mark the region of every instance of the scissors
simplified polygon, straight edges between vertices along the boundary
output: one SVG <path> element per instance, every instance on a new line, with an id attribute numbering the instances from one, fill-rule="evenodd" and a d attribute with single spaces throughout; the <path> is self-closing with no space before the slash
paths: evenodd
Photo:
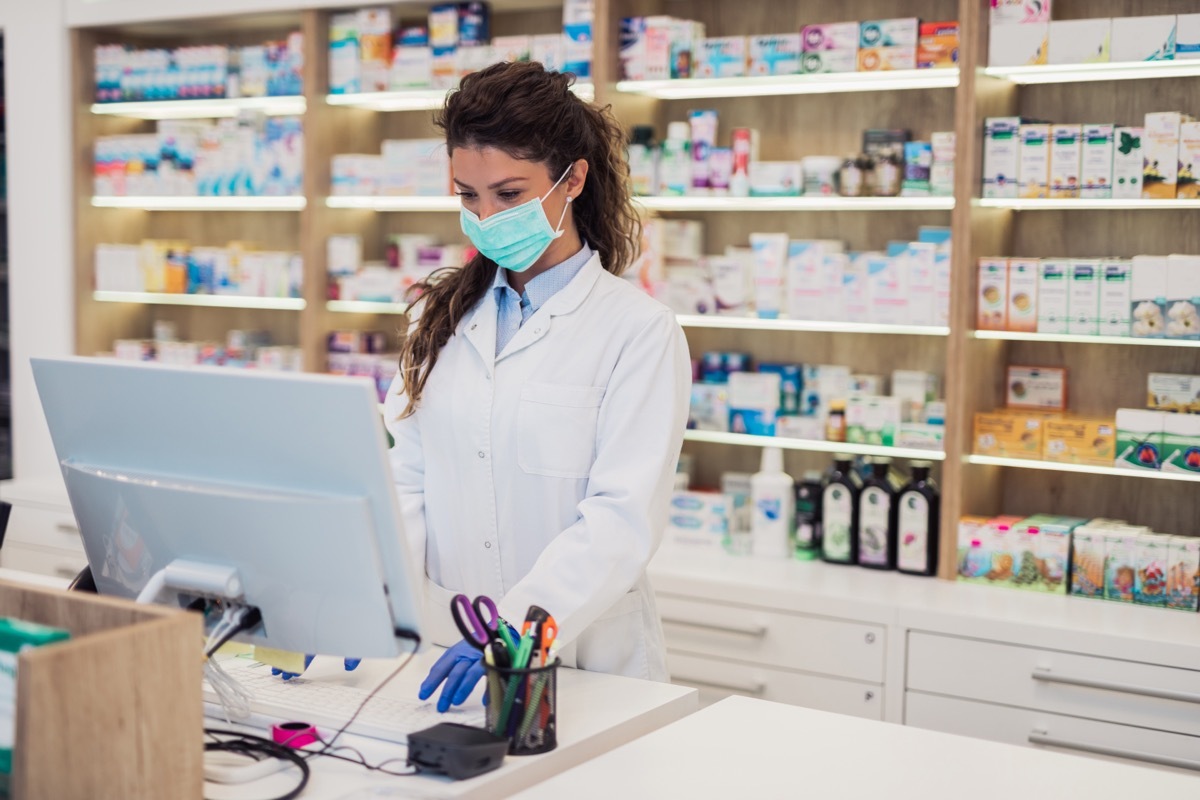
<path id="1" fill-rule="evenodd" d="M 452 614 L 457 627 L 465 640 L 481 651 L 486 651 L 492 642 L 504 644 L 499 632 L 501 622 L 497 607 L 492 599 L 484 595 L 477 596 L 473 602 L 465 594 L 457 594 L 453 599 L 451 606 Z"/>

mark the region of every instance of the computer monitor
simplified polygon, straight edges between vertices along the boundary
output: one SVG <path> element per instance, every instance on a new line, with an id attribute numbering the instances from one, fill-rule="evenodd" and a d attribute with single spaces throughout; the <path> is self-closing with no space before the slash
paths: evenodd
<path id="1" fill-rule="evenodd" d="M 133 599 L 147 592 L 161 602 L 186 606 L 199 599 L 226 598 L 260 609 L 263 623 L 239 638 L 243 641 L 292 651 L 356 657 L 391 657 L 410 651 L 422 628 L 416 569 L 403 530 L 374 387 L 368 381 L 339 377 L 207 368 L 180 368 L 104 359 L 32 359 L 35 380 L 98 592 Z"/>

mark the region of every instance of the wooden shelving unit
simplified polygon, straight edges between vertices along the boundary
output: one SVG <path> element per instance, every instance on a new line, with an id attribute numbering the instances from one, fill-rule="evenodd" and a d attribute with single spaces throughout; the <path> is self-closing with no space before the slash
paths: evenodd
<path id="1" fill-rule="evenodd" d="M 815 0 L 799 3 L 748 0 L 735 6 L 721 0 L 596 0 L 594 81 L 578 91 L 612 107 L 624 125 L 653 124 L 658 131 L 701 106 L 719 111 L 722 142 L 730 127 L 755 127 L 764 160 L 856 151 L 864 128 L 908 128 L 920 139 L 939 129 L 957 131 L 956 191 L 949 198 L 638 198 L 644 213 L 702 219 L 708 253 L 746 243 L 752 231 L 786 231 L 795 238 L 840 238 L 856 249 L 880 248 L 892 239 L 911 240 L 921 225 L 949 225 L 954 236 L 951 320 L 949 327 L 875 326 L 750 318 L 682 317 L 694 356 L 709 350 L 745 351 L 762 361 L 845 364 L 862 373 L 887 374 L 894 369 L 923 369 L 941 374 L 948 413 L 944 453 L 877 448 L 873 455 L 933 459 L 943 492 L 941 577 L 953 577 L 956 522 L 961 514 L 1056 512 L 1125 518 L 1169 532 L 1191 533 L 1200 514 L 1200 492 L 1183 480 L 1142 480 L 1104 469 L 1063 470 L 970 457 L 973 413 L 999 406 L 1005 364 L 1067 365 L 1073 411 L 1096 414 L 1142 404 L 1147 371 L 1200 372 L 1200 348 L 1191 343 L 974 333 L 976 261 L 981 256 L 1125 256 L 1153 252 L 1200 252 L 1200 227 L 1188 223 L 1195 202 L 1016 202 L 979 200 L 983 118 L 1012 113 L 1065 122 L 1135 121 L 1148 111 L 1179 109 L 1196 113 L 1197 67 L 1037 70 L 987 70 L 988 4 L 982 0 Z M 461 241 L 455 197 L 330 197 L 330 158 L 337 153 L 378 152 L 383 139 L 436 137 L 431 118 L 444 92 L 397 92 L 339 97 L 327 94 L 329 9 L 285 13 L 191 21 L 125 29 L 81 29 L 74 31 L 75 85 L 77 352 L 107 351 L 116 337 L 147 337 L 155 319 L 171 319 L 188 338 L 221 338 L 229 328 L 266 328 L 279 343 L 300 345 L 310 370 L 324 370 L 326 336 L 335 329 L 400 331 L 404 308 L 400 305 L 327 301 L 325 268 L 326 240 L 333 234 L 358 234 L 367 260 L 381 260 L 388 235 L 417 231 L 450 243 Z M 237 113 L 229 104 L 123 104 L 93 108 L 91 51 L 96 43 L 126 41 L 139 45 L 258 41 L 295 30 L 304 32 L 305 80 L 303 97 L 269 99 L 267 113 L 302 113 L 305 124 L 305 194 L 296 198 L 134 199 L 92 201 L 92 144 L 98 135 L 149 131 L 153 119 Z M 909 16 L 960 20 L 962 43 L 958 70 L 711 81 L 618 83 L 617 44 L 621 16 L 652 14 L 700 19 L 712 35 L 749 35 L 791 30 L 812 22 Z M 136 242 L 144 238 L 185 239 L 202 246 L 238 240 L 304 254 L 304 297 L 278 308 L 159 304 L 145 298 L 96 296 L 92 290 L 93 251 L 97 242 Z M 715 484 L 722 471 L 757 469 L 759 437 L 690 433 L 685 448 L 695 457 L 700 483 Z M 493 36 L 559 31 L 562 5 L 555 0 L 493 1 Z M 1187 0 L 1056 0 L 1055 19 L 1194 11 Z M 826 466 L 831 452 L 855 447 L 778 439 L 787 450 L 787 467 L 793 474 Z M 427 5 L 410 7 L 419 18 Z"/>

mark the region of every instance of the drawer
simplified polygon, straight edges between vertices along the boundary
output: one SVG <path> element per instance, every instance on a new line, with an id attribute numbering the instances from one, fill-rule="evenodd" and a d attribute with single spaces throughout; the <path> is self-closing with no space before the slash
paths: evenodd
<path id="1" fill-rule="evenodd" d="M 1200 737 L 1200 671 L 931 634 L 909 632 L 907 689 L 1046 711 L 1191 735 Z"/>
<path id="2" fill-rule="evenodd" d="M 88 563 L 86 557 L 69 550 L 46 548 L 14 542 L 6 542 L 0 550 L 0 563 L 4 568 L 69 579 L 73 579 Z"/>
<path id="3" fill-rule="evenodd" d="M 12 509 L 5 539 L 6 547 L 11 543 L 19 543 L 74 551 L 83 556 L 84 549 L 77 522 L 69 509 L 56 509 L 45 507 L 14 504 Z"/>
<path id="4" fill-rule="evenodd" d="M 1200 738 L 1178 734 L 1037 711 L 944 697 L 911 691 L 905 694 L 905 725 L 1000 742 L 1047 748 L 1058 752 L 1071 753 L 1144 766 L 1168 767 L 1185 774 L 1197 775 L 1200 770 Z"/>
<path id="5" fill-rule="evenodd" d="M 658 605 L 668 648 L 677 651 L 818 673 L 873 683 L 883 683 L 885 663 L 885 629 L 881 626 L 772 611 L 755 607 L 740 607 L 659 594 Z"/>
<path id="6" fill-rule="evenodd" d="M 676 653 L 668 651 L 667 660 L 673 683 L 699 689 L 702 706 L 732 695 L 740 695 L 881 721 L 883 717 L 883 687 L 879 685 L 773 669 L 755 664 L 737 663 Z"/>

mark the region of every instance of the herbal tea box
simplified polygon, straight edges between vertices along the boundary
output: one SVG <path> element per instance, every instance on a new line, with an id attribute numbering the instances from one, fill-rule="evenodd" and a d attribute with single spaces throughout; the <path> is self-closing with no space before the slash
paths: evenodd
<path id="1" fill-rule="evenodd" d="M 1082 155 L 1082 126 L 1067 124 L 1050 125 L 1049 196 L 1053 198 L 1078 198 L 1081 184 L 1080 173 Z"/>
<path id="2" fill-rule="evenodd" d="M 974 439 L 973 452 L 978 455 L 1037 459 L 1041 457 L 1043 449 L 1044 421 L 1041 416 L 1001 412 L 976 413 L 974 417 Z"/>
<path id="3" fill-rule="evenodd" d="M 1162 338 L 1166 335 L 1167 291 L 1167 257 L 1139 255 L 1132 258 L 1131 289 L 1131 321 L 1130 336 L 1137 338 Z"/>
<path id="4" fill-rule="evenodd" d="M 1075 259 L 1071 263 L 1069 290 L 1069 309 L 1068 334 L 1093 335 L 1097 333 L 1098 327 L 1101 270 L 1099 262 L 1081 259 Z"/>
<path id="5" fill-rule="evenodd" d="M 1166 337 L 1170 339 L 1184 339 L 1193 340 L 1200 339 L 1200 256 L 1190 255 L 1169 255 L 1167 259 L 1166 304 Z"/>
<path id="6" fill-rule="evenodd" d="M 1115 466 L 1119 468 L 1139 470 L 1158 470 L 1161 465 L 1161 455 L 1163 447 L 1164 413 L 1158 411 L 1122 408 L 1116 411 L 1117 436 Z"/>
<path id="7" fill-rule="evenodd" d="M 1037 332 L 1038 308 L 1037 304 L 1039 263 L 1037 259 L 1024 259 L 1014 258 L 1008 260 L 1007 303 L 1007 330 L 1019 332 Z"/>
<path id="8" fill-rule="evenodd" d="M 989 548 L 984 546 L 989 518 L 980 516 L 965 516 L 959 519 L 957 531 L 958 579 L 965 582 L 984 582 L 986 574 L 991 570 L 991 553 Z"/>
<path id="9" fill-rule="evenodd" d="M 1114 18 L 1112 22 L 1110 55 L 1113 62 L 1138 62 L 1171 60 L 1175 59 L 1177 24 L 1177 17 L 1173 14 L 1152 16 L 1126 17 Z"/>
<path id="10" fill-rule="evenodd" d="M 1105 63 L 1110 61 L 1111 18 L 1094 18 L 1071 20 L 1054 20 L 1049 23 L 1047 63 L 1053 65 L 1062 65 L 1092 63 Z"/>
<path id="11" fill-rule="evenodd" d="M 1125 337 L 1130 335 L 1131 288 L 1132 284 L 1132 263 L 1128 260 L 1110 259 L 1102 262 L 1098 322 L 1098 335 Z"/>
<path id="12" fill-rule="evenodd" d="M 1067 398 L 1067 373 L 1064 368 L 1015 366 L 1009 366 L 1007 370 L 1006 391 L 1006 404 L 1008 408 L 1047 411 L 1061 411 L 1065 409 Z"/>
<path id="13" fill-rule="evenodd" d="M 1169 414 L 1163 420 L 1162 471 L 1167 472 L 1200 475 L 1200 414 Z"/>
<path id="14" fill-rule="evenodd" d="M 1008 261 L 1002 258 L 984 258 L 979 261 L 977 312 L 976 329 L 981 330 L 1005 330 L 1007 326 L 1006 311 L 1008 304 Z"/>
<path id="15" fill-rule="evenodd" d="M 1071 579 L 1070 594 L 1077 596 L 1099 598 L 1103 597 L 1104 585 L 1105 532 L 1093 529 L 1090 524 L 1076 529 L 1073 533 L 1071 544 Z"/>
<path id="16" fill-rule="evenodd" d="M 1079 196 L 1084 199 L 1104 199 L 1112 197 L 1113 175 L 1113 148 L 1115 126 L 1110 124 L 1086 124 L 1082 126 L 1081 145 L 1080 187 Z"/>
<path id="17" fill-rule="evenodd" d="M 1150 533 L 1139 536 L 1136 549 L 1136 568 L 1134 594 L 1134 602 L 1141 605 L 1165 606 L 1167 598 L 1167 566 L 1171 536 L 1158 533 Z"/>
<path id="18" fill-rule="evenodd" d="M 1018 130 L 1019 145 L 1018 193 L 1021 198 L 1044 198 L 1048 196 L 1050 163 L 1050 125 L 1042 124 L 1022 124 Z"/>
<path id="19" fill-rule="evenodd" d="M 990 117 L 985 120 L 983 166 L 982 170 L 983 198 L 1018 198 L 1019 152 L 1019 129 L 1023 119 L 1019 117 Z"/>
<path id="20" fill-rule="evenodd" d="M 1032 23 L 1030 24 L 994 24 L 989 27 L 988 65 L 994 67 L 1008 67 L 1046 64 L 1049 35 L 1049 23 Z"/>
<path id="21" fill-rule="evenodd" d="M 1192 121 L 1190 116 L 1177 112 L 1156 112 L 1145 114 L 1143 141 L 1143 182 L 1142 197 L 1152 199 L 1174 199 L 1176 195 L 1181 124 Z"/>
<path id="22" fill-rule="evenodd" d="M 1070 314 L 1070 276 L 1072 264 L 1071 260 L 1043 259 L 1039 263 L 1038 298 L 1038 333 L 1067 334 Z"/>
<path id="23" fill-rule="evenodd" d="M 1137 547 L 1142 528 L 1120 528 L 1107 531 L 1105 537 L 1105 568 L 1104 597 L 1108 600 L 1129 603 L 1133 603 L 1137 563 Z"/>
<path id="24" fill-rule="evenodd" d="M 1200 536 L 1173 536 L 1169 545 L 1167 565 L 1167 607 L 1193 612 L 1197 611 L 1200 594 Z"/>
<path id="25" fill-rule="evenodd" d="M 1112 197 L 1119 199 L 1131 199 L 1141 197 L 1144 170 L 1142 144 L 1144 129 L 1140 127 L 1131 127 L 1119 126 L 1114 129 L 1114 137 L 1112 171 Z"/>
<path id="26" fill-rule="evenodd" d="M 1179 154 L 1179 170 L 1177 178 L 1177 197 L 1181 198 L 1192 199 L 1200 198 L 1200 121 L 1183 122 L 1180 127 Z"/>
<path id="27" fill-rule="evenodd" d="M 1112 418 L 1096 419 L 1070 417 L 1062 419 L 1049 419 L 1044 422 L 1043 449 L 1043 458 L 1048 461 L 1106 466 L 1113 462 L 1116 444 L 1116 427 Z"/>
<path id="28" fill-rule="evenodd" d="M 1148 395 L 1147 400 L 1147 409 L 1185 414 L 1200 414 L 1200 375 L 1159 373 L 1149 373 L 1147 384 Z"/>

